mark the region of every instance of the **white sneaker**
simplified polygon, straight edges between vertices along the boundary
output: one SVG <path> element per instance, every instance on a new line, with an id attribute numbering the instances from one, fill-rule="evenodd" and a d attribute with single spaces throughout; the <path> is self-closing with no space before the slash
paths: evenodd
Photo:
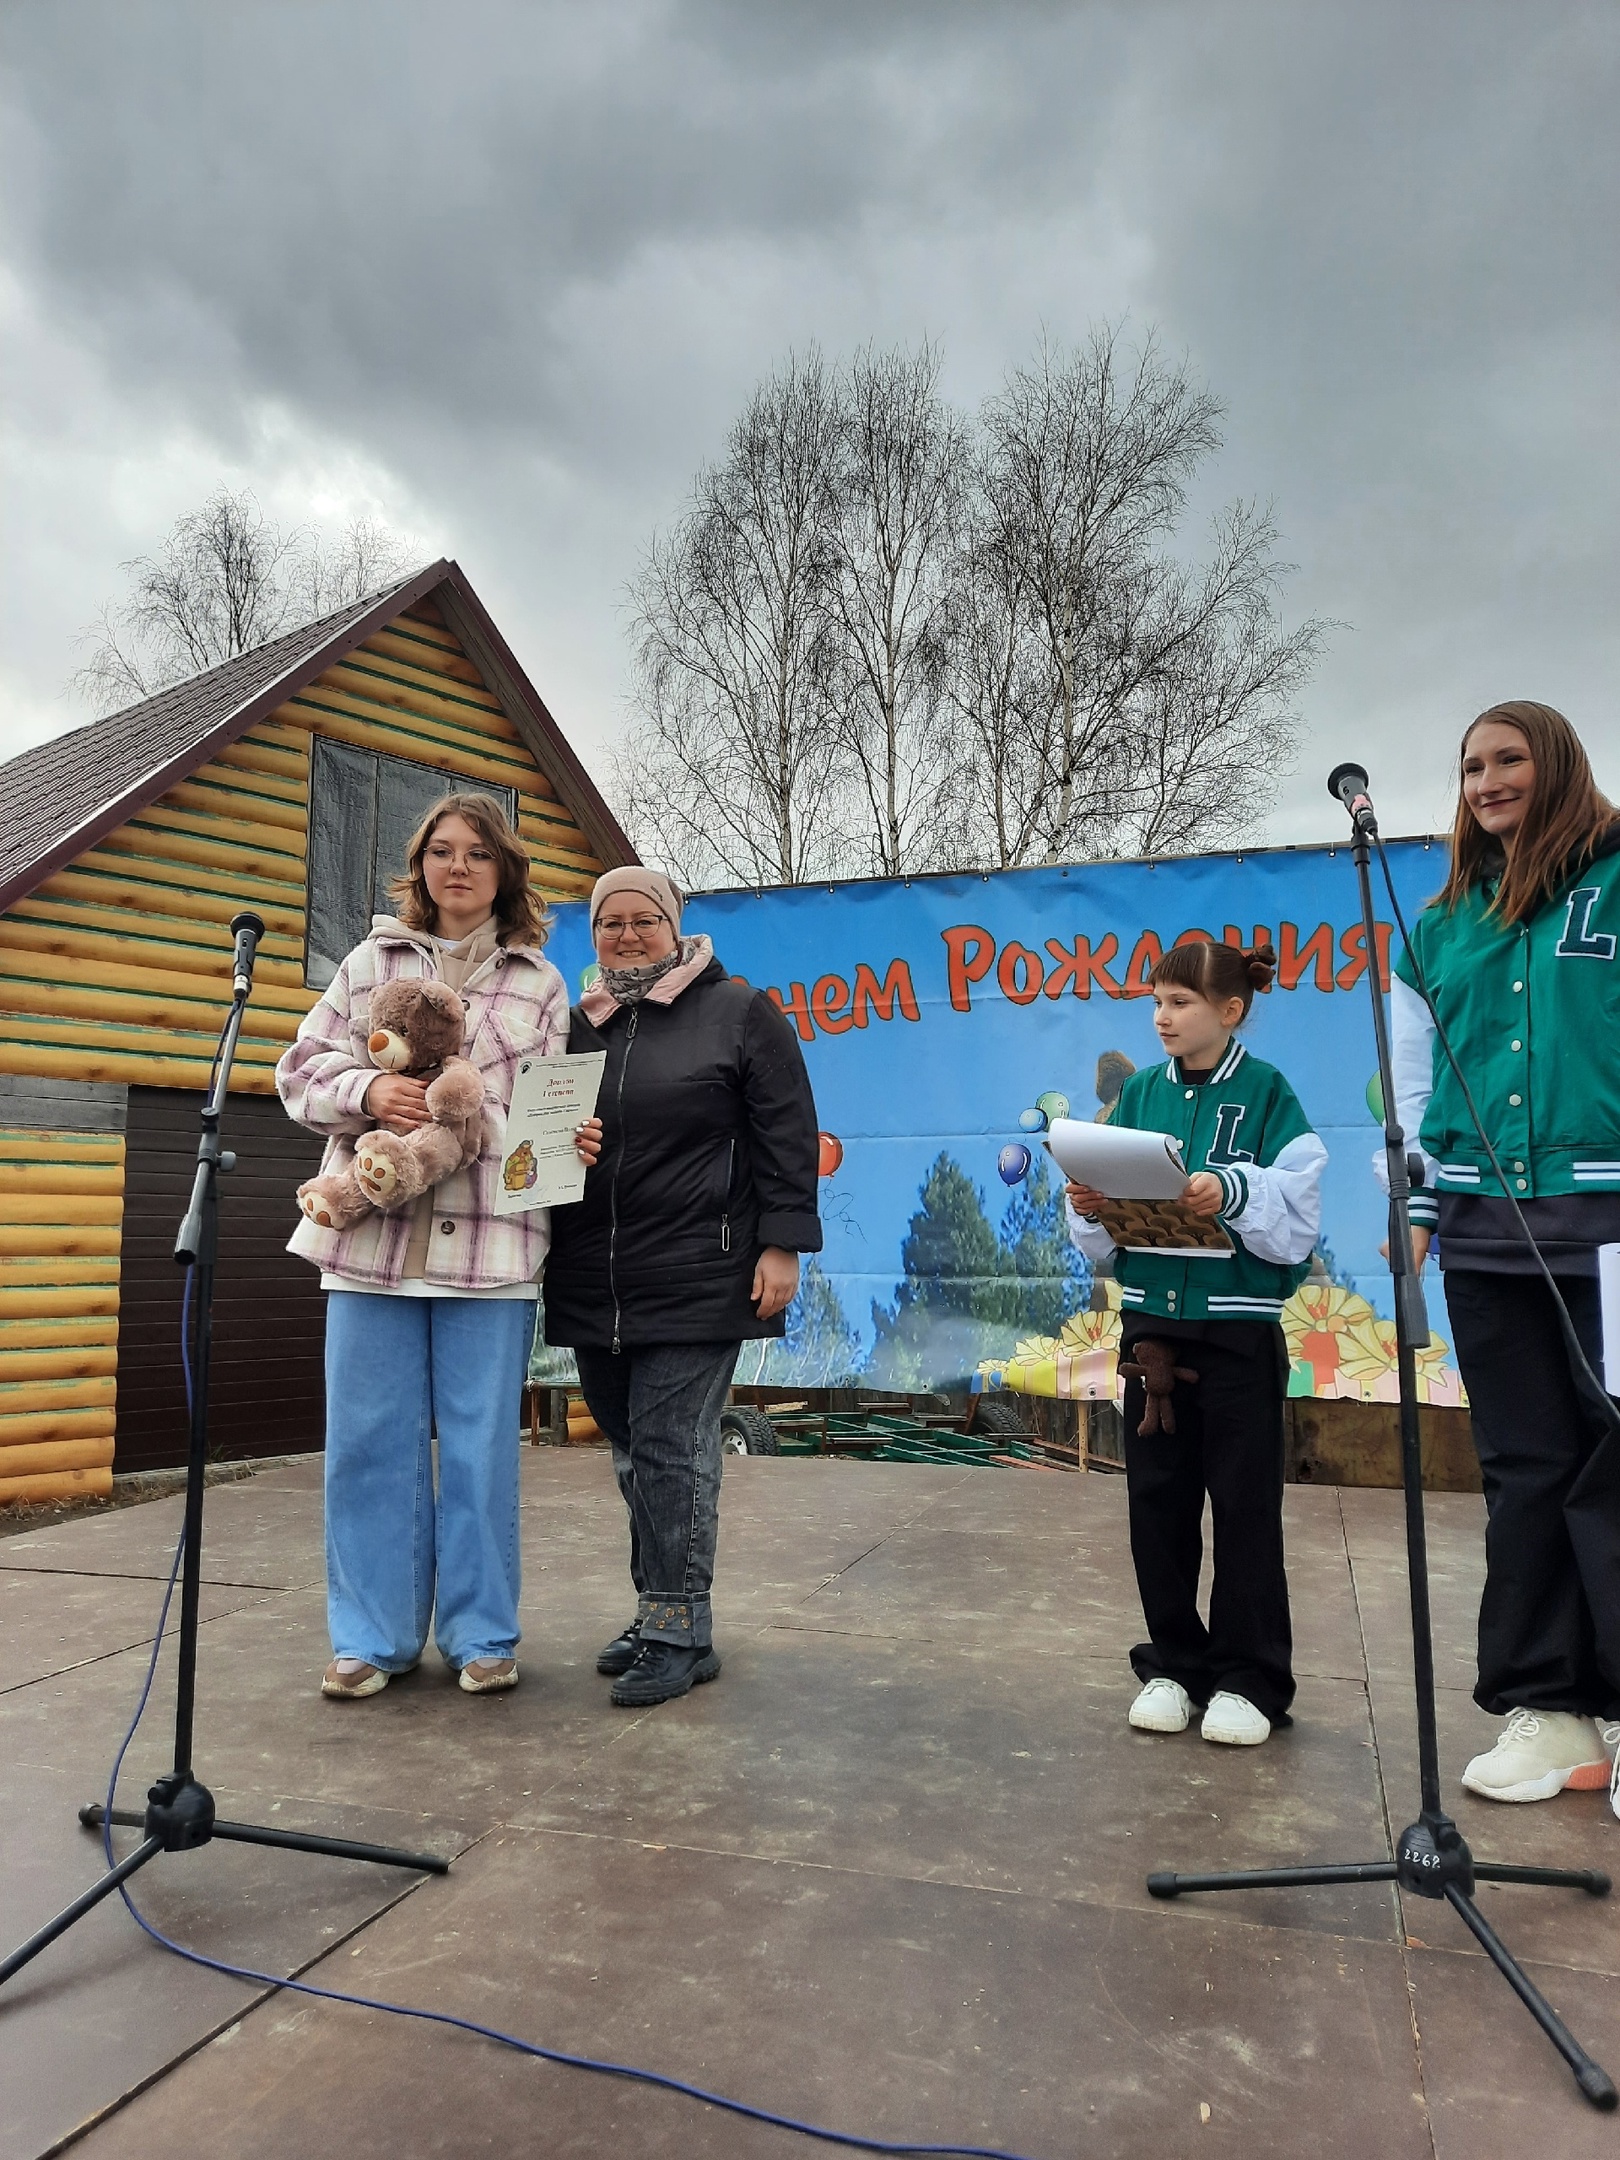
<path id="1" fill-rule="evenodd" d="M 1565 1789 L 1600 1790 L 1611 1781 L 1610 1765 L 1593 1719 L 1582 1715 L 1520 1708 L 1511 1711 L 1494 1747 L 1471 1760 L 1462 1775 L 1462 1787 L 1479 1796 L 1507 1802 L 1532 1802 L 1552 1798 Z"/>
<path id="2" fill-rule="evenodd" d="M 1165 1734 L 1182 1732 L 1188 1727 L 1191 1715 L 1191 1700 L 1186 1690 L 1171 1678 L 1161 1676 L 1148 1680 L 1131 1705 L 1128 1715 L 1129 1726 L 1141 1731 Z"/>
<path id="3" fill-rule="evenodd" d="M 1227 1746 L 1255 1746 L 1267 1741 L 1271 1731 L 1270 1721 L 1248 1700 L 1234 1693 L 1222 1690 L 1213 1695 L 1202 1719 L 1200 1733 L 1205 1740 Z"/>

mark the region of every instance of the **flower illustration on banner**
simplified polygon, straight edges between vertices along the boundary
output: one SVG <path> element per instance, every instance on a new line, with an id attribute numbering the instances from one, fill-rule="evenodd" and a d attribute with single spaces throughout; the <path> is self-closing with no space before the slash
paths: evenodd
<path id="1" fill-rule="evenodd" d="M 1371 1314 L 1350 1329 L 1343 1363 L 1344 1393 L 1351 1393 L 1352 1386 L 1363 1400 L 1395 1402 L 1399 1400 L 1399 1344 L 1395 1322 Z M 1431 1332 L 1427 1345 L 1418 1350 L 1415 1358 L 1418 1399 L 1424 1403 L 1459 1407 L 1466 1401 L 1459 1374 L 1449 1364 L 1450 1350 L 1444 1340 Z"/>
<path id="2" fill-rule="evenodd" d="M 1345 1337 L 1360 1321 L 1375 1317 L 1367 1300 L 1335 1283 L 1307 1283 L 1301 1286 L 1283 1307 L 1282 1324 L 1291 1362 L 1308 1364 L 1312 1383 L 1310 1392 L 1317 1396 L 1333 1396 L 1342 1392 L 1339 1383 Z"/>
<path id="3" fill-rule="evenodd" d="M 1030 1337 L 1019 1342 L 1011 1359 L 983 1361 L 977 1369 L 983 1386 L 1060 1399 L 1112 1400 L 1117 1396 L 1121 1315 L 1118 1285 L 1106 1277 L 1098 1282 L 1108 1299 L 1106 1309 L 1081 1311 L 1069 1317 L 1057 1337 Z"/>
<path id="4" fill-rule="evenodd" d="M 1107 1310 L 1081 1312 L 1066 1320 L 1059 1339 L 1056 1360 L 1061 1393 L 1075 1399 L 1113 1400 L 1118 1392 L 1118 1363 L 1121 1332 L 1121 1314 L 1118 1304 L 1111 1302 Z M 1107 1280 L 1106 1288 L 1117 1296 L 1118 1285 Z"/>

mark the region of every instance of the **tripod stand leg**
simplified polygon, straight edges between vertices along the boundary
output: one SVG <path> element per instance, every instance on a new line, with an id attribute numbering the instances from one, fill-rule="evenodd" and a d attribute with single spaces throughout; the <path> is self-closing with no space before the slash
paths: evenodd
<path id="1" fill-rule="evenodd" d="M 78 1898 L 0 1963 L 0 1985 L 6 1981 L 163 1849 L 163 1840 L 153 1837 L 146 1840 L 100 1879 L 93 1887 Z"/>
<path id="2" fill-rule="evenodd" d="M 1347 1883 L 1372 1883 L 1396 1881 L 1398 1872 L 1395 1862 L 1389 1861 L 1227 1872 L 1201 1875 L 1160 1872 L 1149 1875 L 1146 1886 L 1153 1897 L 1167 1900 L 1183 1893 L 1262 1888 L 1295 1888 Z"/>
<path id="3" fill-rule="evenodd" d="M 1581 2092 L 1595 2107 L 1606 2112 L 1614 2110 L 1620 2097 L 1609 2074 L 1584 2050 L 1521 1968 L 1469 1897 L 1454 1885 L 1446 1886 L 1445 1897 L 1572 2070 Z M 1528 1871 L 1532 1876 L 1546 1871 Z"/>
<path id="4" fill-rule="evenodd" d="M 370 1844 L 261 1826 L 244 1825 L 216 1818 L 212 1826 L 212 1836 L 223 1840 L 262 1845 L 407 1868 L 435 1874 L 448 1874 L 451 1862 L 440 1857 Z M 79 1820 L 86 1828 L 99 1829 L 105 1818 L 105 1808 L 94 1803 L 79 1808 Z M 146 1816 L 135 1810 L 114 1809 L 110 1818 L 115 1825 L 141 1827 Z"/>
<path id="5" fill-rule="evenodd" d="M 1475 1880 L 1527 1884 L 1545 1887 L 1567 1887 L 1580 1889 L 1595 1897 L 1607 1896 L 1612 1888 L 1610 1877 L 1602 1871 L 1554 1869 L 1528 1865 L 1476 1861 L 1474 1865 Z"/>
<path id="6" fill-rule="evenodd" d="M 448 1874 L 451 1862 L 441 1857 L 338 1838 L 216 1820 L 213 1835 L 225 1840 L 315 1853 L 438 1874 Z"/>

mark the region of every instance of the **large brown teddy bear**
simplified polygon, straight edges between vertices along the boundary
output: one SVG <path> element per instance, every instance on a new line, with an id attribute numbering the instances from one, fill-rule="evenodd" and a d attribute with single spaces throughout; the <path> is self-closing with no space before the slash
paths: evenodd
<path id="1" fill-rule="evenodd" d="M 393 1211 L 412 1203 L 446 1177 L 478 1159 L 483 1141 L 484 1085 L 478 1069 L 460 1053 L 464 1039 L 465 1011 L 461 998 L 442 981 L 427 980 L 398 980 L 379 986 L 371 995 L 368 1052 L 379 1071 L 427 1081 L 426 1105 L 433 1122 L 404 1136 L 381 1129 L 366 1133 L 356 1143 L 353 1162 L 340 1172 L 318 1176 L 297 1189 L 303 1213 L 321 1228 L 344 1230 L 373 1209 Z"/>

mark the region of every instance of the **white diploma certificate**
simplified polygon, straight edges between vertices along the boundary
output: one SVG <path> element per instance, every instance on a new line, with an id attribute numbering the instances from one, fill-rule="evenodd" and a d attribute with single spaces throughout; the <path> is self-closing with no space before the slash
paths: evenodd
<path id="1" fill-rule="evenodd" d="M 1611 1395 L 1620 1393 L 1620 1244 L 1606 1244 L 1598 1247 L 1601 1325 L 1603 1342 L 1604 1386 Z"/>
<path id="2" fill-rule="evenodd" d="M 1229 1234 L 1216 1220 L 1195 1213 L 1181 1202 L 1189 1179 L 1178 1142 L 1167 1134 L 1061 1119 L 1052 1123 L 1045 1145 L 1067 1178 L 1107 1196 L 1096 1216 L 1119 1249 L 1155 1252 L 1163 1257 L 1230 1260 L 1234 1252 Z"/>
<path id="3" fill-rule="evenodd" d="M 1168 1134 L 1067 1119 L 1053 1121 L 1045 1144 L 1067 1179 L 1121 1200 L 1174 1200 L 1182 1194 L 1189 1178 L 1176 1141 Z"/>
<path id="4" fill-rule="evenodd" d="M 495 1202 L 497 1217 L 581 1199 L 587 1170 L 575 1151 L 575 1128 L 594 1111 L 605 1065 L 606 1052 L 520 1060 L 507 1117 L 506 1138 Z"/>

